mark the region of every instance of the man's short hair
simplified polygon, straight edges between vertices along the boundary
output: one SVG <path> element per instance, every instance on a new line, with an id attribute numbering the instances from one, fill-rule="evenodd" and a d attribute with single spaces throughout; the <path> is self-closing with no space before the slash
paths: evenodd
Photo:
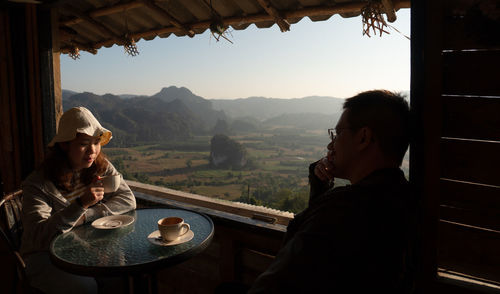
<path id="1" fill-rule="evenodd" d="M 410 111 L 408 103 L 401 94 L 392 92 L 385 90 L 373 90 L 360 93 L 353 97 L 346 99 L 342 108 L 350 110 L 347 116 L 347 121 L 353 130 L 357 130 L 363 127 L 369 127 L 372 131 L 384 155 L 388 158 L 396 160 L 400 166 L 404 156 L 408 147 L 410 132 Z"/>

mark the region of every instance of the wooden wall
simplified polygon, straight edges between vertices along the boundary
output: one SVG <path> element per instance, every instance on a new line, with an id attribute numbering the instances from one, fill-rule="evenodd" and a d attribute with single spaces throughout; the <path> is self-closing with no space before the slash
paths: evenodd
<path id="1" fill-rule="evenodd" d="M 53 63 L 54 49 L 54 41 L 52 37 L 53 19 L 51 10 L 45 10 L 34 4 L 21 4 L 12 2 L 1 6 L 0 11 L 0 129 L 0 173 L 2 185 L 0 193 L 12 191 L 20 187 L 21 182 L 43 159 L 45 146 L 55 133 L 56 125 L 56 117 L 61 114 L 62 107 L 57 101 L 61 101 L 60 88 L 59 64 Z"/>
<path id="2" fill-rule="evenodd" d="M 61 101 L 60 88 L 60 76 L 53 72 L 59 73 L 58 54 L 54 55 L 52 38 L 53 18 L 50 10 L 44 10 L 35 4 L 24 4 L 8 2 L 0 4 L 0 184 L 0 197 L 6 192 L 10 192 L 20 187 L 22 180 L 43 160 L 44 152 L 44 147 L 55 132 L 55 122 L 62 109 L 61 105 L 56 102 Z M 0 244 L 0 259 L 2 263 L 0 270 L 0 283 L 5 293 L 12 293 L 15 289 L 15 280 L 16 272 L 15 263 L 8 261 L 7 247 Z M 1 222 L 3 226 L 3 215 L 0 214 Z M 57 63 L 52 61 L 55 55 Z M 59 84 L 59 95 L 56 91 Z"/>
<path id="3" fill-rule="evenodd" d="M 414 150 L 410 173 L 415 183 L 421 185 L 423 212 L 422 274 L 425 280 L 436 279 L 438 271 L 456 273 L 500 286 L 500 84 L 498 70 L 500 63 L 500 6 L 499 1 L 479 0 L 475 1 L 461 0 L 431 1 L 415 1 L 412 14 L 412 46 L 412 101 L 412 106 L 417 115 L 415 125 L 418 141 L 413 143 Z"/>
<path id="4" fill-rule="evenodd" d="M 224 282 L 240 282 L 247 286 L 251 285 L 258 275 L 264 271 L 269 266 L 277 252 L 282 238 L 275 236 L 267 236 L 240 230 L 235 230 L 225 225 L 215 223 L 215 234 L 213 242 L 206 250 L 197 256 L 175 267 L 167 268 L 157 272 L 156 277 L 159 293 L 188 293 L 196 294 L 214 293 L 215 288 Z M 267 253 L 262 252 L 263 248 Z"/>
<path id="5" fill-rule="evenodd" d="M 443 87 L 442 91 L 443 115 L 442 137 L 441 142 L 442 164 L 440 184 L 440 216 L 438 244 L 438 267 L 487 280 L 492 280 L 500 285 L 500 119 L 500 81 L 498 72 L 500 64 L 500 4 L 493 1 L 467 1 L 447 0 L 443 12 L 444 24 L 442 52 Z"/>

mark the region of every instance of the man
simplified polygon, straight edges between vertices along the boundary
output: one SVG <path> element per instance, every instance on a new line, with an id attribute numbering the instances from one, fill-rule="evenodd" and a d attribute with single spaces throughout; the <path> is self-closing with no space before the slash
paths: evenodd
<path id="1" fill-rule="evenodd" d="M 284 245 L 269 268 L 257 279 L 248 293 L 376 293 L 402 293 L 410 291 L 412 278 L 411 247 L 414 232 L 413 223 L 415 207 L 408 183 L 400 167 L 409 144 L 409 106 L 402 96 L 383 90 L 376 90 L 361 93 L 345 101 L 343 113 L 335 128 L 328 131 L 331 139 L 326 157 L 310 165 L 309 171 L 310 191 L 309 206 L 292 220 L 287 229 Z M 351 186 L 333 188 L 333 178 L 349 179 Z"/>

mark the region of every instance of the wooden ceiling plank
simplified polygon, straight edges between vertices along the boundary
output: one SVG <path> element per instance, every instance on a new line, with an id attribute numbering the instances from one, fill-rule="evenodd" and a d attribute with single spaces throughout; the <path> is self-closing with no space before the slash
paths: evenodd
<path id="1" fill-rule="evenodd" d="M 64 42 L 69 41 L 77 37 L 78 36 L 77 32 L 67 27 L 63 26 L 59 28 L 59 39 Z"/>
<path id="2" fill-rule="evenodd" d="M 381 0 L 382 5 L 387 17 L 387 20 L 392 23 L 392 22 L 396 21 L 397 18 L 395 8 L 393 3 L 392 0 Z"/>
<path id="3" fill-rule="evenodd" d="M 280 12 L 267 0 L 257 0 L 259 3 L 265 10 L 270 16 L 272 16 L 280 28 L 281 32 L 285 32 L 290 30 L 290 25 L 287 20 L 283 18 Z"/>
<path id="4" fill-rule="evenodd" d="M 170 22 L 170 23 L 181 31 L 183 31 L 190 37 L 194 37 L 195 34 L 193 30 L 187 26 L 182 24 L 178 21 L 164 9 L 157 5 L 151 0 L 143 0 L 143 4 L 150 9 L 155 11 L 161 15 Z"/>
<path id="5" fill-rule="evenodd" d="M 198 2 L 204 7 L 204 9 L 210 10 L 209 11 L 210 15 L 214 15 L 218 18 L 222 18 L 218 12 L 206 1 L 208 0 L 202 0 Z"/>
<path id="6" fill-rule="evenodd" d="M 128 3 L 120 4 L 108 7 L 101 8 L 94 10 L 93 10 L 88 13 L 91 18 L 93 18 L 124 12 L 124 11 L 144 6 L 144 4 L 141 0 L 137 0 Z M 85 20 L 82 19 L 77 17 L 63 22 L 61 22 L 61 24 L 67 26 L 71 26 L 79 23 Z"/>
<path id="7" fill-rule="evenodd" d="M 90 16 L 94 18 L 97 17 L 109 15 L 119 13 L 121 13 L 127 10 L 138 8 L 144 6 L 144 4 L 139 0 L 138 0 L 130 2 L 116 5 L 108 7 L 106 7 L 94 10 L 95 11 L 90 12 Z"/>
<path id="8" fill-rule="evenodd" d="M 75 15 L 79 18 L 89 23 L 97 29 L 106 37 L 113 37 L 118 38 L 119 36 L 111 30 L 101 23 L 94 19 L 88 15 L 76 9 L 68 7 L 64 8 L 69 11 L 71 14 Z"/>

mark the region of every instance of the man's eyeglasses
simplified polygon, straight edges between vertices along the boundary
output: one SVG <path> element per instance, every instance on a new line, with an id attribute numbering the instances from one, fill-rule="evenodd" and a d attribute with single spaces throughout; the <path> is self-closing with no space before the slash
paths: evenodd
<path id="1" fill-rule="evenodd" d="M 332 141 L 335 140 L 338 135 L 340 135 L 341 131 L 345 129 L 351 129 L 347 127 L 345 128 L 341 128 L 338 130 L 335 128 L 329 128 L 328 131 L 329 136 Z"/>
<path id="2" fill-rule="evenodd" d="M 334 128 L 329 128 L 328 131 L 329 136 L 332 141 L 336 138 L 337 134 L 336 129 Z"/>

